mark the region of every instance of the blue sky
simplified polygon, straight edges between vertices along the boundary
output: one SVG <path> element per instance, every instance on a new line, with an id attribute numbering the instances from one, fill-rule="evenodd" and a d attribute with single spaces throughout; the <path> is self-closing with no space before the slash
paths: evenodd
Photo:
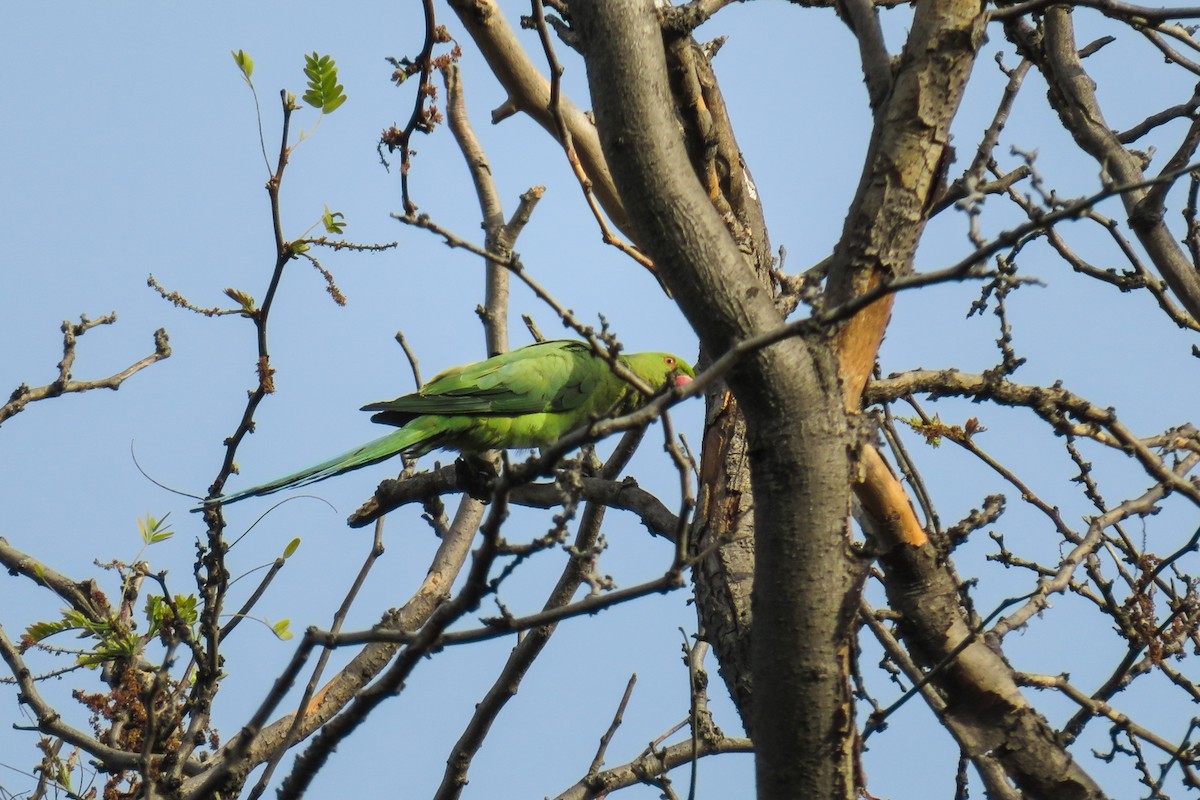
<path id="1" fill-rule="evenodd" d="M 333 12 L 314 3 L 22 5 L 0 30 L 0 59 L 10 77 L 0 138 L 0 213 L 9 223 L 0 256 L 0 387 L 53 379 L 63 319 L 118 311 L 119 323 L 90 332 L 80 343 L 75 377 L 104 377 L 151 351 L 153 330 L 167 327 L 175 354 L 120 389 L 34 404 L 3 427 L 4 480 L 0 482 L 0 536 L 77 579 L 97 575 L 94 560 L 130 559 L 138 552 L 137 516 L 170 512 L 177 534 L 147 556 L 180 593 L 189 591 L 194 538 L 203 533 L 187 499 L 160 490 L 139 474 L 129 451 L 156 481 L 201 496 L 213 478 L 254 376 L 253 327 L 236 317 L 204 319 L 172 307 L 144 286 L 148 274 L 202 306 L 223 304 L 226 286 L 261 298 L 272 268 L 272 239 L 253 101 L 229 54 L 242 48 L 253 57 L 268 151 L 274 159 L 280 120 L 277 91 L 303 92 L 303 55 L 315 51 L 335 57 L 349 100 L 294 151 L 282 191 L 285 237 L 299 237 L 327 207 L 345 214 L 351 241 L 400 243 L 381 255 L 320 254 L 350 302 L 345 309 L 330 303 L 319 275 L 299 262 L 289 265 L 272 318 L 271 343 L 278 393 L 265 401 L 240 456 L 235 489 L 288 472 L 377 435 L 358 406 L 412 390 L 412 377 L 392 335 L 403 330 L 427 375 L 486 355 L 474 307 L 483 297 L 479 262 L 389 218 L 400 206 L 398 173 L 381 168 L 375 147 L 380 130 L 408 118 L 413 87 L 392 87 L 384 56 L 416 55 L 423 35 L 415 4 L 355 3 Z M 789 271 L 800 271 L 830 253 L 856 184 L 870 123 L 853 40 L 831 13 L 760 3 L 729 7 L 700 34 L 732 36 L 715 62 L 738 133 L 765 204 L 774 244 L 787 246 Z M 639 682 L 608 763 L 623 763 L 687 713 L 687 674 L 679 661 L 680 629 L 696 630 L 685 591 L 561 626 L 474 764 L 467 796 L 542 796 L 564 790 L 584 773 L 631 672 Z M 533 276 L 586 322 L 603 312 L 630 350 L 668 350 L 693 358 L 697 339 L 652 279 L 613 249 L 604 247 L 564 160 L 542 130 L 519 116 L 492 127 L 489 114 L 504 97 L 447 9 L 438 10 L 466 51 L 462 66 L 469 107 L 507 208 L 533 184 L 550 188 L 516 247 Z M 1188 341 L 1143 297 L 1125 297 L 1073 275 L 1043 249 L 1029 248 L 1022 263 L 1047 285 L 1023 287 L 1010 301 L 1019 349 L 1031 359 L 1017 378 L 1030 384 L 1055 381 L 1121 411 L 1143 435 L 1190 418 L 1198 387 Z M 419 667 L 405 694 L 385 706 L 339 750 L 311 796 L 390 789 L 401 781 L 414 797 L 431 793 L 447 753 L 512 645 L 501 641 L 440 654 Z M 312 500 L 290 501 L 270 516 L 232 552 L 234 575 L 270 561 L 296 535 L 304 542 L 257 613 L 299 629 L 325 624 L 369 549 L 369 535 L 341 523 L 391 469 L 381 466 L 318 486 L 337 513 Z M 963 319 L 978 287 L 953 285 L 902 296 L 882 357 L 884 373 L 921 366 L 981 371 L 996 363 L 994 317 Z M 954 749 L 923 707 L 911 702 L 866 754 L 872 793 L 900 800 L 952 793 Z M 947 403 L 930 408 L 955 422 L 977 414 L 991 430 L 982 444 L 1077 518 L 1089 508 L 1061 482 L 1072 470 L 1059 444 L 1021 413 Z M 1146 55 L 1146 45 L 1127 35 L 1088 62 L 1120 129 L 1191 94 L 1190 85 Z M 447 130 L 417 140 L 412 182 L 421 210 L 465 237 L 481 239 L 474 192 Z M 1073 154 L 1045 108 L 1044 88 L 1032 75 L 999 148 L 1039 149 L 1038 169 L 1067 197 L 1096 190 L 1096 165 Z M 387 549 L 347 624 L 365 628 L 418 585 L 436 543 L 414 510 L 388 520 Z M 228 738 L 294 650 L 260 625 L 243 625 L 225 656 L 232 679 L 219 696 L 217 727 Z M 1086 688 L 1089 660 L 1101 678 L 1113 659 L 1080 660 L 1070 632 L 1099 619 L 1082 608 L 1048 615 L 1005 643 L 1022 670 L 1052 672 L 1069 668 Z M 948 523 L 1004 486 L 970 457 L 948 446 L 917 451 Z M 625 587 L 660 574 L 672 554 L 627 515 L 611 514 L 603 569 Z M 961 159 L 968 157 L 1003 84 L 989 53 L 980 62 L 955 135 Z M 19 579 L 0 581 L 7 635 L 55 614 L 60 603 Z M 753 778 L 749 757 L 731 756 L 701 764 L 701 797 L 748 796 Z M 980 605 L 1024 591 L 983 560 L 991 544 L 981 535 L 958 552 L 961 574 L 981 576 Z M 936 219 L 918 258 L 921 269 L 945 266 L 969 252 L 962 219 Z M 550 557 L 529 566 L 504 590 L 504 601 L 519 612 L 537 609 L 562 564 Z M 14 770 L 34 764 L 34 735 L 0 728 L 0 787 L 17 793 L 31 784 Z M 1005 536 L 1049 558 L 1057 551 L 1052 532 L 1010 492 Z M 672 505 L 679 499 L 675 475 L 652 439 L 630 471 Z M 1195 510 L 1172 506 L 1144 528 L 1167 551 L 1195 528 Z M 521 288 L 513 289 L 513 346 L 528 342 L 518 315 L 531 312 L 547 336 L 563 333 L 552 313 Z M 1116 495 L 1147 483 L 1128 463 L 1097 458 Z M 1077 223 L 1065 228 L 1075 246 L 1105 264 L 1115 257 L 1103 241 Z M 699 447 L 702 411 L 695 401 L 675 411 L 676 426 Z M 712 665 L 717 724 L 733 733 L 739 726 Z M 561 51 L 573 100 L 587 106 L 582 64 Z M 256 500 L 230 510 L 231 532 L 248 527 L 270 503 Z M 510 539 L 543 532 L 549 518 L 529 514 L 509 522 Z M 74 675 L 45 689 L 68 713 Z M 0 690 L 0 723 L 19 720 L 14 693 Z M 889 45 L 898 50 L 908 11 L 889 15 Z M 990 233 L 1017 219 L 991 199 Z M 1166 716 L 1161 733 L 1179 737 L 1180 721 Z M 293 124 L 310 129 L 317 115 L 306 109 Z M 895 693 L 879 678 L 875 689 L 885 701 Z M 1081 15 L 1082 42 L 1097 19 Z M 657 797 L 643 786 L 623 797 Z M 1148 71 L 1129 75 L 1130 58 Z"/>

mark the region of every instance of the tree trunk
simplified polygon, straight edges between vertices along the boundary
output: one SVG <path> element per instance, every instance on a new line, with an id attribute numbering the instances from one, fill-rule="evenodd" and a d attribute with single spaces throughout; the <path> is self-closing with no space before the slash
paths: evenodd
<path id="1" fill-rule="evenodd" d="M 850 416 L 845 412 L 831 338 L 788 340 L 749 356 L 729 374 L 730 387 L 746 415 L 747 447 L 754 497 L 756 575 L 753 596 L 753 726 L 760 798 L 855 798 L 854 717 L 849 681 L 849 634 L 862 568 L 848 548 L 846 535 L 852 452 Z M 572 4 L 572 17 L 579 27 L 600 138 L 615 183 L 643 248 L 648 252 L 709 353 L 722 353 L 740 340 L 783 324 L 772 298 L 741 253 L 693 170 L 674 114 L 662 34 L 652 0 Z"/>

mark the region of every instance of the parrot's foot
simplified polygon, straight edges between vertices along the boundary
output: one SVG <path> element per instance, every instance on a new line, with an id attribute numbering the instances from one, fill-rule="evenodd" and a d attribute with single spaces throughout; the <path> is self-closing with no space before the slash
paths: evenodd
<path id="1" fill-rule="evenodd" d="M 485 502 L 489 501 L 492 497 L 494 484 L 499 476 L 499 465 L 496 460 L 470 455 L 464 455 L 456 459 L 455 466 L 458 482 L 465 492 L 473 498 Z"/>

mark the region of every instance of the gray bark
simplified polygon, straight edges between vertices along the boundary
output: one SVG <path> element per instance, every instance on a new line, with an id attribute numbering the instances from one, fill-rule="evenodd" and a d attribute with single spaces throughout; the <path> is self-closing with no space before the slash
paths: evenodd
<path id="1" fill-rule="evenodd" d="M 755 633 L 751 648 L 754 679 L 752 723 L 760 798 L 855 797 L 857 783 L 853 756 L 854 722 L 848 679 L 849 632 L 861 569 L 848 549 L 845 530 L 850 482 L 851 428 L 843 406 L 832 342 L 823 339 L 785 341 L 752 355 L 729 374 L 730 387 L 745 412 L 754 501 L 756 572 L 753 599 Z M 673 113 L 662 34 L 651 0 L 573 3 L 572 13 L 581 35 L 601 144 L 640 245 L 648 252 L 709 353 L 722 353 L 737 341 L 782 324 L 770 294 L 743 257 L 695 175 Z"/>

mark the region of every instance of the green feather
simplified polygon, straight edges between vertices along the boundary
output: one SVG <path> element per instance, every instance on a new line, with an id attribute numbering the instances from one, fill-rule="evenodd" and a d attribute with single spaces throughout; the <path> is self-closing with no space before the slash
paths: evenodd
<path id="1" fill-rule="evenodd" d="M 397 431 L 304 470 L 229 495 L 204 501 L 206 505 L 231 502 L 308 484 L 383 461 L 401 453 L 418 456 L 440 448 L 475 454 L 492 449 L 545 447 L 592 420 L 633 410 L 648 399 L 622 379 L 584 342 L 562 340 L 535 344 L 473 364 L 449 369 L 436 376 L 417 392 L 389 401 L 364 406 L 375 422 L 399 426 Z M 695 377 L 690 365 L 666 353 L 640 353 L 620 356 L 621 362 L 658 393 L 669 385 L 682 385 Z"/>
<path id="2" fill-rule="evenodd" d="M 380 462 L 429 441 L 435 440 L 443 432 L 438 428 L 443 422 L 442 418 L 425 416 L 415 419 L 412 424 L 328 460 L 278 479 L 218 498 L 225 505 L 248 497 L 267 495 L 286 488 L 299 487 Z"/>

